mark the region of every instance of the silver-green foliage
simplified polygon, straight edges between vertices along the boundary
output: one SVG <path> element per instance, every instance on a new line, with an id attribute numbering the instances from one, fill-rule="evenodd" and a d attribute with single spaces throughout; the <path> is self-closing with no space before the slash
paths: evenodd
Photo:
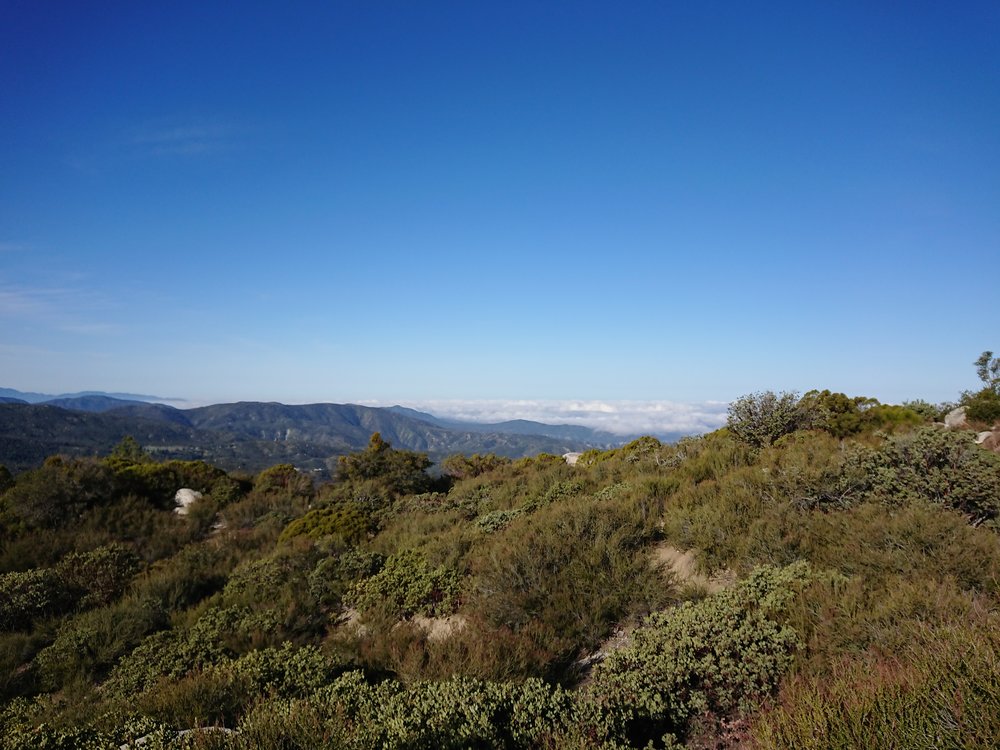
<path id="1" fill-rule="evenodd" d="M 490 512 L 476 518 L 476 526 L 485 533 L 494 533 L 502 530 L 508 526 L 513 520 L 524 512 L 520 509 L 512 509 L 508 510 L 498 510 Z"/>
<path id="2" fill-rule="evenodd" d="M 502 683 L 459 677 L 439 682 L 420 682 L 407 689 L 395 682 L 368 683 L 361 672 L 348 672 L 307 700 L 269 703 L 251 712 L 241 725 L 240 747 L 307 747 L 402 750 L 406 749 L 521 748 L 564 747 L 560 740 L 571 733 L 575 712 L 571 694 L 533 678 L 521 683 Z"/>
<path id="3" fill-rule="evenodd" d="M 794 629 L 782 622 L 784 609 L 813 575 L 807 563 L 796 563 L 784 568 L 760 567 L 738 585 L 696 603 L 687 602 L 675 608 L 653 614 L 633 634 L 632 644 L 610 654 L 595 670 L 591 693 L 600 732 L 610 739 L 627 737 L 632 740 L 660 739 L 667 734 L 683 737 L 688 722 L 706 711 L 720 716 L 750 709 L 760 697 L 772 691 L 789 667 L 800 640 Z"/>
<path id="4" fill-rule="evenodd" d="M 793 392 L 784 392 L 776 394 L 772 390 L 745 395 L 730 404 L 728 412 L 727 426 L 732 434 L 740 441 L 754 448 L 760 448 L 770 444 L 777 439 L 792 432 L 800 426 L 803 416 L 798 407 L 798 395 Z"/>
<path id="5" fill-rule="evenodd" d="M 913 433 L 890 437 L 880 449 L 861 449 L 853 458 L 862 471 L 862 488 L 876 499 L 892 504 L 900 504 L 922 499 L 964 512 L 976 524 L 996 519 L 1000 510 L 1000 457 L 972 442 L 967 432 L 946 430 L 935 427 L 925 427 Z"/>
<path id="6" fill-rule="evenodd" d="M 344 599 L 364 614 L 377 612 L 392 617 L 409 617 L 415 614 L 434 616 L 450 614 L 457 608 L 460 584 L 460 577 L 457 572 L 444 567 L 432 568 L 420 553 L 411 550 L 407 550 L 399 554 L 389 557 L 378 573 L 355 584 Z"/>

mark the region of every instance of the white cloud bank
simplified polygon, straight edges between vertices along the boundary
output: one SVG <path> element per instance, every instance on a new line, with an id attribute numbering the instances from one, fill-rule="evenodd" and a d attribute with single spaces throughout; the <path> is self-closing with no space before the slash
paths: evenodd
<path id="1" fill-rule="evenodd" d="M 663 401 L 538 400 L 432 400 L 406 403 L 401 404 L 446 419 L 491 423 L 517 419 L 523 419 L 552 424 L 580 425 L 621 435 L 682 433 L 699 434 L 717 429 L 725 423 L 728 403 L 714 401 L 694 403 Z"/>

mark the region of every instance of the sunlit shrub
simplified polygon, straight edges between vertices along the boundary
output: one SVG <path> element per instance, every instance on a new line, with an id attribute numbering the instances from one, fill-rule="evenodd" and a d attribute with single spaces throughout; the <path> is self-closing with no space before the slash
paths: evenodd
<path id="1" fill-rule="evenodd" d="M 383 616 L 403 618 L 416 614 L 441 615 L 453 612 L 458 603 L 460 578 L 456 572 L 445 568 L 432 568 L 420 554 L 406 551 L 388 558 L 379 572 L 371 577 L 360 581 L 352 587 L 347 597 L 349 603 L 363 613 L 378 613 Z"/>
<path id="2" fill-rule="evenodd" d="M 964 513 L 976 524 L 995 519 L 1000 511 L 1000 456 L 974 444 L 967 433 L 927 427 L 913 433 L 889 437 L 881 449 L 860 451 L 857 459 L 865 477 L 865 491 L 884 502 L 896 505 L 920 499 L 937 503 Z"/>
<path id="3" fill-rule="evenodd" d="M 748 710 L 773 689 L 791 664 L 793 652 L 801 645 L 799 635 L 783 622 L 785 608 L 812 576 L 808 565 L 798 564 L 783 569 L 759 568 L 744 582 L 698 603 L 685 603 L 675 608 L 651 615 L 632 635 L 632 644 L 611 653 L 595 670 L 590 695 L 598 710 L 599 729 L 610 738 L 625 737 L 637 744 L 672 734 L 682 738 L 692 717 L 708 712 L 719 715 Z"/>
<path id="4" fill-rule="evenodd" d="M 313 510 L 288 525 L 282 533 L 279 540 L 286 541 L 297 536 L 305 536 L 315 539 L 325 536 L 337 535 L 349 543 L 357 543 L 367 536 L 371 523 L 368 515 L 360 504 L 353 502 L 347 502 Z"/>

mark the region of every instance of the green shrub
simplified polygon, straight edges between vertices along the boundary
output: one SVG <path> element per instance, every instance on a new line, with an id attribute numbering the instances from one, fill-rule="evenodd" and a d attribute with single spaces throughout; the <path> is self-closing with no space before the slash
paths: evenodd
<path id="1" fill-rule="evenodd" d="M 857 459 L 865 477 L 864 489 L 881 501 L 896 505 L 920 499 L 940 504 L 962 512 L 975 524 L 996 518 L 1000 509 L 1000 456 L 975 445 L 964 432 L 925 427 L 913 433 L 890 437 L 881 449 L 860 451 Z"/>
<path id="2" fill-rule="evenodd" d="M 520 683 L 496 683 L 457 677 L 439 682 L 420 682 L 406 690 L 394 682 L 369 684 L 360 672 L 348 672 L 310 699 L 287 702 L 275 702 L 259 705 L 240 725 L 242 747 L 323 748 L 347 748 L 354 750 L 377 747 L 392 750 L 427 748 L 459 750 L 467 748 L 496 748 L 525 749 L 573 747 L 564 740 L 572 734 L 573 702 L 567 693 L 535 679 Z"/>
<path id="3" fill-rule="evenodd" d="M 651 615 L 632 635 L 632 644 L 611 653 L 595 670 L 589 696 L 596 706 L 600 730 L 610 738 L 626 737 L 636 745 L 671 734 L 683 739 L 693 718 L 706 712 L 721 716 L 748 711 L 764 696 L 770 693 L 790 666 L 793 653 L 801 644 L 798 634 L 783 622 L 785 608 L 812 576 L 807 564 L 796 564 L 783 569 L 759 568 L 740 584 L 697 603 L 687 602 L 673 609 Z"/>
<path id="4" fill-rule="evenodd" d="M 121 595 L 139 568 L 139 559 L 132 550 L 122 545 L 115 544 L 84 553 L 70 553 L 55 567 L 0 575 L 0 631 L 28 628 L 38 619 L 68 612 L 76 608 L 88 608 L 108 604 Z"/>
<path id="5" fill-rule="evenodd" d="M 119 662 L 110 675 L 105 688 L 108 694 L 124 699 L 146 690 L 162 679 L 175 680 L 194 670 L 201 670 L 249 651 L 262 644 L 263 636 L 275 628 L 275 614 L 255 612 L 245 607 L 211 607 L 204 611 L 191 627 L 157 632 L 146 638 L 133 650 Z"/>
<path id="6" fill-rule="evenodd" d="M 441 469 L 444 474 L 455 479 L 460 480 L 480 476 L 510 465 L 511 459 L 493 454 L 465 456 L 460 454 L 456 454 L 447 457 L 441 464 Z"/>
<path id="7" fill-rule="evenodd" d="M 37 691 L 37 674 L 32 665 L 32 661 L 38 650 L 47 645 L 44 635 L 35 633 L 0 633 L 0 701 L 4 701 L 14 696 L 31 694 Z"/>
<path id="8" fill-rule="evenodd" d="M 975 393 L 968 392 L 963 394 L 960 402 L 966 409 L 966 417 L 970 422 L 979 424 L 990 428 L 1000 420 L 1000 394 L 992 388 L 985 388 Z"/>
<path id="9" fill-rule="evenodd" d="M 307 576 L 307 586 L 309 595 L 321 606 L 334 610 L 339 609 L 345 592 L 358 580 L 373 576 L 381 570 L 386 558 L 378 553 L 350 547 L 321 560 Z"/>
<path id="10" fill-rule="evenodd" d="M 102 680 L 119 659 L 133 649 L 148 635 L 167 626 L 167 615 L 157 601 L 130 597 L 104 608 L 90 611 L 66 620 L 62 624 L 52 645 L 41 651 L 36 659 L 43 686 L 50 690 L 55 690 L 75 680 L 95 682 Z"/>
<path id="11" fill-rule="evenodd" d="M 180 728 L 213 724 L 235 725 L 250 705 L 265 699 L 304 697 L 330 683 L 345 670 L 345 663 L 311 646 L 295 647 L 287 643 L 278 648 L 267 648 L 253 651 L 237 659 L 224 661 L 190 672 L 175 680 L 160 680 L 138 698 L 139 708 L 144 715 Z"/>
<path id="12" fill-rule="evenodd" d="M 174 556 L 157 562 L 135 581 L 134 590 L 137 594 L 149 597 L 161 603 L 166 610 L 182 610 L 200 601 L 222 589 L 236 561 L 233 552 L 224 546 L 212 543 L 188 544 Z"/>
<path id="13" fill-rule="evenodd" d="M 4 501 L 12 513 L 30 527 L 63 527 L 75 524 L 88 509 L 112 502 L 115 498 L 115 480 L 112 471 L 100 461 L 86 459 L 67 459 L 53 457 L 46 460 L 42 467 L 21 474 L 13 487 L 4 494 Z"/>
<path id="14" fill-rule="evenodd" d="M 68 590 L 62 577 L 56 570 L 49 568 L 0 575 L 0 630 L 17 630 L 30 627 L 35 620 L 67 610 L 75 601 L 73 593 Z"/>
<path id="15" fill-rule="evenodd" d="M 555 504 L 516 519 L 504 530 L 485 536 L 468 555 L 471 595 L 464 611 L 483 618 L 496 632 L 483 638 L 510 641 L 509 651 L 527 652 L 526 673 L 541 676 L 563 676 L 570 663 L 585 650 L 595 648 L 618 622 L 669 602 L 674 591 L 651 562 L 647 544 L 656 536 L 659 506 L 654 503 L 645 512 L 640 505 L 588 501 L 570 504 Z"/>
<path id="16" fill-rule="evenodd" d="M 371 522 L 365 510 L 360 504 L 353 502 L 345 502 L 310 511 L 287 526 L 280 536 L 279 541 L 286 541 L 298 536 L 305 536 L 315 539 L 325 536 L 338 535 L 348 543 L 355 544 L 367 537 Z"/>
<path id="17" fill-rule="evenodd" d="M 423 492 L 431 488 L 432 481 L 425 471 L 433 464 L 425 454 L 394 449 L 376 432 L 371 437 L 366 450 L 338 458 L 337 478 L 344 483 L 374 482 L 392 497 Z"/>
<path id="18" fill-rule="evenodd" d="M 507 527 L 516 518 L 524 512 L 520 509 L 513 510 L 497 510 L 483 515 L 476 519 L 476 526 L 485 533 L 494 533 Z"/>
<path id="19" fill-rule="evenodd" d="M 122 595 L 134 576 L 140 571 L 140 559 L 133 549 L 121 544 L 111 544 L 86 553 L 73 553 L 64 557 L 57 567 L 59 573 L 69 588 L 84 592 L 78 606 L 82 608 L 107 605 Z"/>
<path id="20" fill-rule="evenodd" d="M 405 618 L 418 614 L 431 616 L 449 614 L 456 609 L 459 599 L 460 577 L 456 572 L 442 567 L 432 568 L 421 554 L 410 551 L 406 551 L 388 558 L 379 572 L 371 577 L 360 581 L 352 587 L 347 597 L 349 603 L 363 613 L 376 614 L 392 618 Z"/>
<path id="21" fill-rule="evenodd" d="M 793 392 L 784 392 L 777 394 L 771 391 L 765 391 L 742 396 L 730 404 L 728 414 L 727 426 L 731 434 L 738 440 L 755 449 L 768 445 L 782 436 L 790 433 L 802 426 L 805 416 L 798 406 L 798 395 Z"/>

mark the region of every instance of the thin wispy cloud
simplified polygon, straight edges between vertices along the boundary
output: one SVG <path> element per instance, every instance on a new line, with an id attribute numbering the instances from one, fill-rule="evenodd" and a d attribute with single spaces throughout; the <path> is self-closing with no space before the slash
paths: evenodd
<path id="1" fill-rule="evenodd" d="M 725 423 L 728 403 L 714 401 L 691 403 L 668 401 L 540 400 L 434 400 L 430 401 L 406 402 L 402 405 L 444 418 L 465 421 L 492 423 L 516 419 L 523 419 L 552 424 L 565 424 L 585 426 L 621 435 L 648 434 L 699 434 L 717 429 Z"/>
<path id="2" fill-rule="evenodd" d="M 132 143 L 141 148 L 144 152 L 154 156 L 175 155 L 185 156 L 210 154 L 229 149 L 233 146 L 233 127 L 222 123 L 209 122 L 207 123 L 187 123 L 147 127 L 133 136 Z"/>
<path id="3" fill-rule="evenodd" d="M 124 328 L 119 324 L 102 320 L 102 314 L 110 308 L 110 303 L 101 296 L 90 290 L 71 287 L 52 287 L 0 284 L 0 320 L 40 325 L 53 330 L 83 335 L 107 335 L 119 332 Z"/>

